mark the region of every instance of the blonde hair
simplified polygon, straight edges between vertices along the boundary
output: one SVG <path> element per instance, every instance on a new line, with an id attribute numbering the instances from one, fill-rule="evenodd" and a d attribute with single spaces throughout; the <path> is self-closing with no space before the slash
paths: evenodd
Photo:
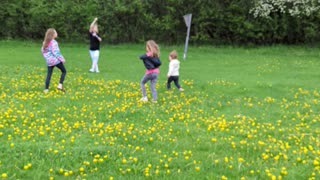
<path id="1" fill-rule="evenodd" d="M 57 31 L 53 28 L 49 28 L 46 32 L 43 43 L 43 49 L 46 49 L 49 45 L 50 41 L 54 39 L 56 32 Z"/>
<path id="2" fill-rule="evenodd" d="M 160 57 L 160 51 L 159 47 L 154 40 L 148 40 L 146 44 L 146 49 L 150 52 L 151 52 L 153 57 Z"/>
<path id="3" fill-rule="evenodd" d="M 90 26 L 90 32 L 93 33 L 98 33 L 99 29 L 98 31 L 98 26 L 97 22 L 95 23 L 94 24 Z M 94 28 L 96 28 L 96 31 L 94 31 Z"/>
<path id="4" fill-rule="evenodd" d="M 168 55 L 173 59 L 177 59 L 177 54 L 176 50 L 174 50 Z"/>

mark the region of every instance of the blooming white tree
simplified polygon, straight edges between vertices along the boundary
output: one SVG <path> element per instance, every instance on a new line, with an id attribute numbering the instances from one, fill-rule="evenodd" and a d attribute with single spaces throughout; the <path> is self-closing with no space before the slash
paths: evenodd
<path id="1" fill-rule="evenodd" d="M 255 17 L 270 17 L 271 12 L 279 12 L 284 14 L 288 14 L 291 16 L 297 17 L 302 16 L 309 16 L 314 13 L 319 11 L 320 9 L 320 0 L 256 0 L 255 7 L 250 10 L 250 11 L 254 16 Z"/>

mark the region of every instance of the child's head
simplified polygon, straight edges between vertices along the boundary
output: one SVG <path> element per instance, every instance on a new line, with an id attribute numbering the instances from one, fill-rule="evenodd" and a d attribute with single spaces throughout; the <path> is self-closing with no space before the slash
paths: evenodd
<path id="1" fill-rule="evenodd" d="M 155 42 L 154 40 L 149 40 L 148 42 L 147 40 L 146 47 L 147 52 L 151 52 L 154 58 L 155 57 L 160 57 L 160 51 L 159 47 Z"/>
<path id="2" fill-rule="evenodd" d="M 46 32 L 43 44 L 44 49 L 45 48 L 47 48 L 51 40 L 52 40 L 58 37 L 58 35 L 55 29 L 53 28 L 49 28 Z"/>
<path id="3" fill-rule="evenodd" d="M 51 40 L 57 37 L 58 35 L 55 29 L 54 28 L 50 28 L 46 31 L 45 38 L 46 39 L 50 39 Z"/>
<path id="4" fill-rule="evenodd" d="M 177 54 L 176 50 L 174 50 L 169 54 L 169 58 L 170 60 L 177 59 Z"/>
<path id="5" fill-rule="evenodd" d="M 96 23 L 94 23 L 94 25 L 90 27 L 90 32 L 94 33 L 98 33 L 98 24 Z"/>

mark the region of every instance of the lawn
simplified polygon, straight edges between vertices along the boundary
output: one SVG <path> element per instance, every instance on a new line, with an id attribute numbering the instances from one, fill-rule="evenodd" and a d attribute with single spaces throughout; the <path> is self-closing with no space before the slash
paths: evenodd
<path id="1" fill-rule="evenodd" d="M 187 60 L 183 60 L 183 46 L 166 46 L 160 44 L 162 65 L 157 87 L 159 99 L 157 103 L 141 103 L 140 81 L 145 71 L 142 62 L 137 58 L 145 52 L 145 45 L 102 45 L 99 65 L 100 73 L 88 73 L 91 65 L 87 44 L 68 44 L 60 43 L 60 48 L 66 59 L 67 74 L 64 86 L 66 94 L 56 90 L 60 73 L 58 69 L 54 70 L 49 93 L 43 93 L 46 73 L 46 64 L 40 52 L 41 43 L 16 41 L 0 41 L 0 179 L 116 179 L 251 179 L 320 179 L 320 105 L 320 52 L 318 48 L 299 46 L 279 46 L 250 48 L 238 47 L 190 46 L 188 53 Z M 166 74 L 168 70 L 168 53 L 176 48 L 181 62 L 180 76 L 181 84 L 185 91 L 180 93 L 176 88 L 169 93 L 166 89 Z"/>

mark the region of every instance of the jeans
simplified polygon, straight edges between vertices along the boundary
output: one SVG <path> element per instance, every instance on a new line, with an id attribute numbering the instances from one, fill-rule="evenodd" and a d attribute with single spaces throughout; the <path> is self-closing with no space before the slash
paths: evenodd
<path id="1" fill-rule="evenodd" d="M 179 76 L 170 76 L 168 79 L 167 84 L 167 88 L 168 90 L 171 89 L 171 83 L 173 80 L 175 84 L 178 89 L 182 88 L 181 87 L 179 83 Z"/>
<path id="2" fill-rule="evenodd" d="M 152 96 L 154 101 L 157 101 L 157 97 L 156 84 L 158 79 L 158 75 L 157 73 L 153 73 L 151 74 L 145 74 L 142 80 L 141 81 L 141 88 L 143 96 L 144 97 L 146 97 L 147 96 L 145 84 L 150 80 L 151 84 L 151 88 Z"/>
<path id="3" fill-rule="evenodd" d="M 60 69 L 61 73 L 60 79 L 59 83 L 63 84 L 66 74 L 67 73 L 63 63 L 61 61 L 60 63 L 54 66 L 48 66 L 47 78 L 46 79 L 45 85 L 45 89 L 49 89 L 49 86 L 50 82 L 54 67 L 56 67 Z"/>

